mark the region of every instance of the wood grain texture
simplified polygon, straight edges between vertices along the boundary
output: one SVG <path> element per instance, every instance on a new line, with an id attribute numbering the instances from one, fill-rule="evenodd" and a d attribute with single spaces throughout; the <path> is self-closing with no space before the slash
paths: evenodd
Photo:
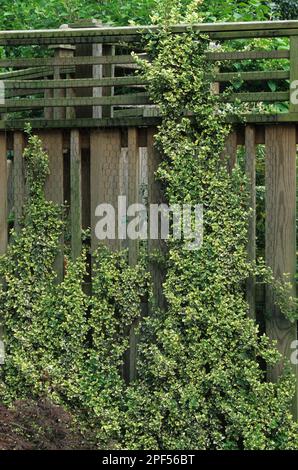
<path id="1" fill-rule="evenodd" d="M 128 206 L 134 204 L 138 204 L 140 201 L 140 161 L 139 157 L 138 134 L 138 128 L 129 128 L 128 131 Z M 139 245 L 139 240 L 132 240 L 128 239 L 129 253 L 129 262 L 132 266 L 136 264 L 138 259 Z"/>
<path id="2" fill-rule="evenodd" d="M 25 193 L 25 183 L 24 166 L 23 153 L 25 144 L 23 132 L 18 131 L 14 133 L 13 150 L 14 154 L 13 163 L 13 177 L 14 199 L 14 227 L 17 232 L 20 228 L 20 220 L 22 216 L 23 212 L 23 208 Z"/>
<path id="3" fill-rule="evenodd" d="M 232 129 L 229 135 L 226 140 L 225 148 L 222 155 L 223 160 L 227 160 L 227 167 L 230 174 L 235 166 L 237 159 L 237 134 L 236 130 Z"/>
<path id="4" fill-rule="evenodd" d="M 73 260 L 75 260 L 81 255 L 82 247 L 82 193 L 81 172 L 82 168 L 81 159 L 80 136 L 79 130 L 75 129 L 71 131 L 70 138 L 70 176 L 71 182 L 70 186 L 71 194 L 71 199 L 70 203 L 71 211 L 71 251 Z"/>
<path id="5" fill-rule="evenodd" d="M 251 262 L 255 262 L 256 258 L 256 138 L 255 127 L 248 124 L 245 128 L 245 147 L 246 175 L 249 183 L 249 205 L 252 210 L 249 221 L 248 232 L 248 244 L 247 248 L 248 254 L 248 260 Z M 251 318 L 255 319 L 256 312 L 255 311 L 255 279 L 252 277 L 247 280 L 247 299 L 249 306 L 249 314 Z"/>
<path id="6" fill-rule="evenodd" d="M 59 205 L 64 204 L 64 173 L 63 150 L 63 133 L 59 130 L 49 130 L 47 131 L 40 131 L 36 134 L 41 138 L 43 149 L 47 153 L 49 160 L 49 167 L 50 173 L 47 178 L 45 186 L 45 194 L 47 199 Z M 61 252 L 57 257 L 55 263 L 55 267 L 58 282 L 62 280 L 64 268 L 62 247 L 63 243 L 63 240 L 61 236 Z"/>
<path id="7" fill-rule="evenodd" d="M 91 197 L 91 247 L 92 253 L 98 247 L 99 241 L 96 237 L 95 231 L 95 227 L 98 219 L 95 215 L 96 208 L 99 204 L 106 203 L 111 204 L 116 210 L 118 205 L 119 185 L 119 161 L 121 150 L 121 137 L 119 129 L 99 129 L 97 130 L 92 130 L 90 136 L 90 163 Z M 113 240 L 104 240 L 111 249 L 118 249 L 118 239 Z M 117 226 L 116 231 L 117 234 Z"/>
<path id="8" fill-rule="evenodd" d="M 128 205 L 137 204 L 141 202 L 140 193 L 140 158 L 138 140 L 138 130 L 136 127 L 128 128 Z M 137 375 L 137 347 L 138 339 L 135 330 L 138 324 L 138 319 L 131 327 L 129 333 L 129 350 L 126 356 L 126 362 L 124 370 L 126 381 L 131 382 L 135 380 Z M 129 259 L 129 264 L 132 266 L 136 265 L 138 261 L 139 251 L 139 240 L 134 240 L 128 239 Z"/>
<path id="9" fill-rule="evenodd" d="M 149 127 L 147 133 L 148 159 L 148 204 L 157 204 L 159 205 L 165 202 L 165 199 L 162 192 L 160 183 L 156 177 L 156 172 L 162 160 L 162 156 L 157 150 L 155 146 L 155 136 L 158 130 L 154 127 Z M 164 299 L 162 286 L 165 276 L 157 262 L 151 261 L 150 266 L 150 270 L 153 282 L 153 293 L 156 305 L 160 308 L 165 307 L 165 299 Z M 149 238 L 148 249 L 150 253 L 161 251 L 165 250 L 165 244 L 160 240 L 154 240 Z"/>
<path id="10" fill-rule="evenodd" d="M 294 83 L 293 82 L 298 80 L 298 36 L 294 36 L 290 38 L 290 84 Z M 298 104 L 295 104 L 291 98 L 290 100 L 289 110 L 292 114 L 292 112 L 298 112 Z"/>
<path id="11" fill-rule="evenodd" d="M 296 127 L 291 125 L 285 126 L 267 126 L 265 135 L 266 147 L 266 262 L 272 269 L 275 277 L 281 279 L 286 272 L 293 282 L 296 269 Z M 277 341 L 278 349 L 289 360 L 293 351 L 291 347 L 292 342 L 297 339 L 297 327 L 296 322 L 292 323 L 285 318 L 275 304 L 274 294 L 271 289 L 267 287 L 266 298 L 266 331 L 270 338 Z M 268 375 L 270 380 L 277 381 L 282 369 L 282 364 L 269 370 Z M 294 405 L 294 411 L 297 418 L 297 394 Z M 293 366 L 293 370 L 297 378 L 297 366 Z"/>
<path id="12" fill-rule="evenodd" d="M 0 136 L 0 256 L 6 252 L 8 240 L 8 221 L 7 206 L 8 192 L 7 183 L 8 179 L 7 172 L 7 150 L 6 133 L 1 131 Z"/>
<path id="13" fill-rule="evenodd" d="M 55 56 L 57 59 L 61 58 L 62 60 L 65 58 L 72 60 L 74 53 L 74 47 L 70 48 L 69 46 L 58 45 L 60 46 L 55 47 Z M 71 108 L 64 109 L 63 107 L 55 107 L 53 110 L 53 119 L 64 119 L 67 117 L 74 117 L 74 113 Z M 62 88 L 60 89 L 54 89 L 53 94 L 53 99 L 71 99 L 73 96 L 72 89 L 66 91 Z M 63 72 L 59 66 L 54 66 L 54 79 L 59 80 Z"/>

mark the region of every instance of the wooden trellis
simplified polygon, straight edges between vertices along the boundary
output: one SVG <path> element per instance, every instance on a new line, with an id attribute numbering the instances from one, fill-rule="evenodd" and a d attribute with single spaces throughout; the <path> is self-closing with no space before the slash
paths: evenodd
<path id="1" fill-rule="evenodd" d="M 91 228 L 91 251 L 99 244 L 95 234 L 95 209 L 101 203 L 112 203 L 116 208 L 118 195 L 126 195 L 128 204 L 139 202 L 142 197 L 141 186 L 147 185 L 147 203 L 162 203 L 162 195 L 154 174 L 161 160 L 154 146 L 154 136 L 159 119 L 158 109 L 149 99 L 144 81 L 136 74 L 137 66 L 131 53 L 134 49 L 143 59 L 149 60 L 141 48 L 141 35 L 156 27 L 108 28 L 93 22 L 50 31 L 0 31 L 0 46 L 19 47 L 26 45 L 38 45 L 48 51 L 46 57 L 0 58 L 1 78 L 5 87 L 5 102 L 0 107 L 2 118 L 0 122 L 0 254 L 5 253 L 9 239 L 8 214 L 14 210 L 16 229 L 24 200 L 24 174 L 22 154 L 25 144 L 24 123 L 30 121 L 34 130 L 40 137 L 49 156 L 51 173 L 46 184 L 46 197 L 60 204 L 67 200 L 70 206 L 71 248 L 74 259 L 80 254 L 82 229 Z M 226 152 L 231 170 L 237 161 L 237 146 L 244 146 L 246 171 L 250 181 L 250 203 L 254 211 L 249 226 L 248 256 L 253 261 L 256 255 L 256 145 L 265 145 L 266 243 L 266 260 L 277 278 L 288 272 L 295 288 L 296 256 L 296 173 L 298 105 L 290 101 L 290 84 L 298 79 L 298 21 L 279 22 L 207 24 L 196 25 L 195 28 L 210 35 L 210 40 L 228 44 L 230 40 L 241 39 L 249 40 L 259 38 L 288 37 L 289 48 L 280 50 L 250 49 L 235 51 L 209 51 L 208 60 L 221 62 L 223 67 L 216 73 L 217 89 L 220 94 L 227 84 L 239 79 L 250 84 L 250 92 L 241 89 L 228 97 L 231 102 L 238 98 L 241 102 L 283 104 L 286 112 L 257 113 L 253 111 L 247 114 L 245 124 L 233 121 L 233 130 L 227 142 Z M 297 337 L 297 325 L 286 320 L 274 305 L 272 294 L 269 289 L 266 293 L 266 331 L 271 338 L 277 340 L 280 351 L 288 358 L 292 353 L 292 343 Z M 135 264 L 138 253 L 138 242 L 117 240 L 109 242 L 112 249 L 128 246 L 130 262 Z M 254 279 L 248 279 L 247 294 L 251 318 L 256 316 L 256 284 Z M 231 71 L 233 62 L 253 61 L 253 69 L 242 72 Z M 277 91 L 267 91 L 267 80 L 274 80 L 278 85 Z M 255 71 L 257 61 L 268 61 L 268 69 Z M 155 273 L 156 293 L 161 289 L 161 273 Z M 63 257 L 57 260 L 58 276 L 63 277 Z M 134 339 L 132 330 L 130 364 L 134 362 Z M 177 35 L 185 30 L 185 26 L 179 25 L 172 28 Z M 281 370 L 277 369 L 270 371 L 270 377 L 276 380 Z M 133 378 L 134 374 L 132 365 L 127 376 Z M 150 241 L 151 249 L 156 248 L 156 243 Z M 29 114 L 25 117 L 19 117 L 25 111 Z M 297 377 L 297 367 L 293 366 Z"/>

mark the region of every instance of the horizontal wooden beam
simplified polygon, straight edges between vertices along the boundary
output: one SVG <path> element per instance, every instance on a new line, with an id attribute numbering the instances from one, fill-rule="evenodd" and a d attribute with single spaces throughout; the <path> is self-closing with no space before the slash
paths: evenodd
<path id="1" fill-rule="evenodd" d="M 30 119 L 30 118 L 5 121 L 3 120 L 0 121 L 0 129 L 13 130 L 24 129 L 24 126 L 29 122 L 33 129 L 56 129 L 63 128 L 67 129 L 84 128 L 95 128 L 137 126 L 144 127 L 156 125 L 160 123 L 160 117 L 141 117 L 137 116 L 135 117 L 127 117 L 111 118 L 95 119 L 91 118 L 54 120 L 40 119 Z"/>
<path id="2" fill-rule="evenodd" d="M 12 30 L 0 32 L 0 39 L 15 38 L 13 39 L 21 38 L 52 37 L 61 38 L 65 38 L 78 36 L 82 37 L 87 36 L 130 35 L 159 31 L 159 26 L 155 25 L 144 25 L 142 26 L 126 26 L 118 27 L 104 26 L 100 28 L 96 27 L 86 28 L 47 29 L 33 30 Z M 288 29 L 298 29 L 298 20 L 285 21 L 263 21 L 241 22 L 227 22 L 199 23 L 192 25 L 192 28 L 198 31 L 207 32 L 230 31 L 252 31 L 277 29 L 281 30 Z M 185 23 L 170 26 L 173 32 L 181 33 L 189 29 L 190 25 Z"/>
<path id="3" fill-rule="evenodd" d="M 212 61 L 239 60 L 254 60 L 261 59 L 259 60 L 268 59 L 290 59 L 290 51 L 285 49 L 279 50 L 261 50 L 239 51 L 233 51 L 225 52 L 227 51 L 217 52 L 207 52 L 207 58 Z"/>
<path id="4" fill-rule="evenodd" d="M 0 46 L 19 46 L 36 45 L 43 46 L 56 45 L 60 45 L 62 40 L 68 44 L 74 45 L 79 44 L 94 44 L 98 43 L 103 44 L 118 44 L 135 43 L 133 44 L 141 43 L 142 39 L 141 35 L 131 35 L 127 36 L 121 35 L 97 36 L 98 35 L 92 36 L 93 35 L 86 36 L 82 35 L 65 37 L 62 36 L 58 37 L 43 36 L 39 37 L 37 36 L 33 37 L 27 36 L 29 37 L 24 36 L 23 38 L 11 38 L 13 39 L 5 38 L 1 38 L 0 34 Z"/>
<path id="5" fill-rule="evenodd" d="M 92 97 L 62 98 L 29 99 L 9 99 L 5 100 L 5 105 L 0 105 L 0 111 L 5 112 L 13 108 L 19 109 L 28 108 L 58 107 L 85 106 L 108 105 L 142 105 L 149 104 L 150 101 L 147 93 L 137 93 L 130 95 L 118 95 L 114 96 Z"/>
<path id="6" fill-rule="evenodd" d="M 37 43 L 42 44 L 61 44 L 63 40 L 70 44 L 82 42 L 88 43 L 97 42 L 104 42 L 133 41 L 141 36 L 141 34 L 158 31 L 159 26 L 155 25 L 147 26 L 110 27 L 94 28 L 74 28 L 62 29 L 40 30 L 4 31 L 0 32 L 0 45 L 16 45 L 33 44 Z M 214 37 L 228 38 L 239 37 L 260 37 L 265 36 L 270 37 L 297 34 L 298 30 L 298 21 L 295 20 L 291 21 L 276 21 L 254 22 L 206 23 L 196 24 L 191 27 L 195 30 L 204 33 L 208 33 Z M 190 26 L 189 24 L 178 24 L 171 27 L 173 33 L 182 33 L 188 30 Z"/>
<path id="7" fill-rule="evenodd" d="M 282 37 L 289 37 L 298 35 L 298 29 L 275 29 L 269 30 L 256 30 L 255 31 L 247 30 L 240 31 L 240 30 L 234 31 L 230 31 L 224 32 L 226 31 L 211 33 L 209 35 L 211 39 L 220 39 L 224 40 L 243 39 L 267 38 Z"/>
<path id="8" fill-rule="evenodd" d="M 277 71 L 271 70 L 273 71 L 264 71 L 242 72 L 238 72 L 216 73 L 213 78 L 218 82 L 226 82 L 238 80 L 249 81 L 260 81 L 275 80 L 290 79 L 290 71 L 276 70 Z"/>
<path id="9" fill-rule="evenodd" d="M 48 89 L 71 88 L 90 87 L 113 86 L 143 85 L 147 83 L 140 77 L 135 76 L 131 76 L 110 78 L 94 79 L 70 79 L 48 80 L 13 80 L 5 81 L 5 89 L 11 90 L 22 89 L 37 89 L 41 90 Z"/>
<path id="10" fill-rule="evenodd" d="M 54 72 L 54 69 L 49 67 L 38 67 L 36 68 L 30 68 L 1 73 L 0 74 L 0 80 L 12 80 L 16 78 L 31 79 L 42 77 L 53 76 Z M 75 66 L 66 66 L 62 68 L 61 72 L 66 74 L 75 72 Z"/>
<path id="11" fill-rule="evenodd" d="M 86 65 L 109 64 L 127 64 L 136 63 L 136 59 L 131 55 L 118 55 L 112 56 L 103 56 L 69 57 L 60 57 L 28 58 L 24 58 L 20 59 L 18 58 L 0 59 L 0 67 L 31 67 L 54 66 L 63 66 Z M 138 56 L 144 59 L 148 58 L 147 54 L 139 54 Z"/>
<path id="12" fill-rule="evenodd" d="M 32 119 L 28 118 L 24 119 L 4 120 L 0 120 L 0 129 L 11 130 L 15 130 L 24 129 L 25 124 L 29 122 L 33 129 L 50 129 L 63 128 L 67 129 L 74 128 L 83 128 L 110 127 L 121 126 L 125 127 L 130 126 L 137 126 L 144 127 L 158 125 L 160 122 L 161 118 L 157 113 L 153 116 L 142 116 L 139 107 L 135 116 L 121 116 L 121 112 L 119 116 L 113 118 L 95 119 L 90 118 L 58 120 L 49 120 L 36 118 Z M 230 115 L 227 119 L 229 123 L 243 125 L 243 123 L 253 123 L 261 126 L 270 123 L 298 123 L 298 113 L 282 113 L 278 114 L 251 114 L 243 115 L 241 118 Z"/>
<path id="13" fill-rule="evenodd" d="M 233 93 L 223 98 L 224 101 L 233 102 L 237 100 L 244 102 L 279 102 L 288 101 L 290 98 L 290 92 L 249 92 L 247 93 Z"/>

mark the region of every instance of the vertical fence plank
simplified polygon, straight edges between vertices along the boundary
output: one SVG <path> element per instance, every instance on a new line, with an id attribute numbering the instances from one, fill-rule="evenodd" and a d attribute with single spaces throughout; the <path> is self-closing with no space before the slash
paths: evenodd
<path id="1" fill-rule="evenodd" d="M 1 131 L 0 138 L 0 256 L 6 253 L 8 241 L 8 219 L 7 208 L 8 190 L 7 183 L 8 179 L 7 170 L 7 148 L 6 133 Z M 4 326 L 2 320 L 2 316 L 0 316 L 0 342 L 3 338 Z"/>
<path id="2" fill-rule="evenodd" d="M 79 130 L 75 129 L 71 130 L 70 139 L 70 162 L 71 184 L 71 244 L 72 258 L 75 259 L 80 256 L 82 248 L 82 205 L 81 182 L 81 159 L 80 136 Z"/>
<path id="3" fill-rule="evenodd" d="M 47 199 L 59 205 L 64 204 L 64 173 L 63 150 L 63 134 L 61 130 L 50 130 L 48 131 L 39 131 L 38 135 L 42 141 L 43 149 L 47 153 L 49 160 L 49 167 L 50 173 L 46 180 L 45 189 L 45 194 Z M 55 263 L 55 267 L 58 283 L 63 279 L 63 274 L 64 268 L 62 248 L 63 240 L 61 237 L 61 252 L 57 257 Z"/>
<path id="4" fill-rule="evenodd" d="M 97 79 L 109 77 L 114 77 L 114 72 L 115 66 L 111 64 L 99 64 L 93 66 L 93 78 L 97 78 Z M 93 52 L 93 56 L 105 56 L 114 55 L 115 51 L 115 47 L 111 45 L 101 44 L 93 44 L 92 50 Z M 96 118 L 108 117 L 112 117 L 112 106 L 93 106 L 93 117 Z M 93 87 L 93 97 L 110 96 L 113 94 L 113 87 Z"/>
<path id="5" fill-rule="evenodd" d="M 55 50 L 55 57 L 62 58 L 69 58 L 74 56 L 75 46 L 64 44 L 58 45 L 50 46 L 50 48 Z M 74 109 L 72 108 L 54 107 L 52 113 L 54 119 L 61 119 L 70 118 L 74 117 L 75 113 Z M 62 98 L 74 96 L 72 89 L 64 90 L 66 89 L 53 89 L 53 98 Z M 62 78 L 61 67 L 57 66 L 54 66 L 54 80 L 58 80 Z M 61 29 L 65 29 L 64 25 Z M 51 116 L 50 115 L 47 111 L 47 115 Z"/>
<path id="6" fill-rule="evenodd" d="M 154 137 L 157 132 L 156 128 L 149 128 L 147 136 L 148 156 L 148 204 L 162 204 L 164 201 L 160 183 L 157 179 L 155 174 L 161 162 L 161 156 L 155 147 L 154 142 Z M 156 305 L 160 308 L 163 308 L 164 304 L 164 298 L 162 289 L 162 285 L 164 281 L 164 274 L 159 266 L 156 262 L 150 261 L 150 269 L 152 277 L 153 287 L 153 294 Z M 165 244 L 160 240 L 151 240 L 149 236 L 148 249 L 150 254 L 157 251 L 162 252 L 165 248 Z"/>
<path id="7" fill-rule="evenodd" d="M 7 198 L 8 192 L 7 183 L 8 178 L 7 175 L 7 154 L 6 133 L 1 131 L 0 138 L 0 256 L 6 252 L 8 240 L 8 229 Z"/>
<path id="8" fill-rule="evenodd" d="M 128 206 L 140 203 L 140 183 L 139 179 L 140 173 L 140 161 L 138 139 L 138 128 L 129 128 L 128 133 Z M 125 376 L 126 380 L 130 382 L 136 379 L 137 346 L 138 339 L 135 332 L 138 322 L 137 320 L 131 327 L 129 333 L 129 349 L 126 360 Z M 132 267 L 137 263 L 139 251 L 139 240 L 134 240 L 128 239 L 129 257 L 129 263 Z"/>
<path id="9" fill-rule="evenodd" d="M 138 139 L 138 132 L 137 128 L 129 128 L 128 133 L 128 206 L 134 204 L 138 204 L 140 201 L 140 186 L 139 182 L 140 168 L 139 152 Z M 129 262 L 132 266 L 136 264 L 138 259 L 139 244 L 139 240 L 134 240 L 128 239 L 129 253 Z"/>
<path id="10" fill-rule="evenodd" d="M 63 133 L 59 130 L 51 130 L 47 131 L 39 131 L 38 135 L 42 141 L 43 150 L 47 153 L 49 160 L 49 169 L 50 173 L 46 180 L 45 191 L 47 199 L 52 201 L 57 204 L 63 204 L 64 200 L 63 179 L 64 179 L 63 164 Z"/>
<path id="11" fill-rule="evenodd" d="M 14 200 L 14 215 L 15 219 L 14 223 L 14 227 L 17 232 L 20 228 L 20 220 L 22 216 L 23 212 L 23 207 L 25 194 L 24 171 L 23 150 L 24 152 L 24 137 L 23 132 L 15 131 L 14 134 L 14 148 L 13 171 Z"/>
<path id="12" fill-rule="evenodd" d="M 246 173 L 249 183 L 249 204 L 252 211 L 249 221 L 248 232 L 248 260 L 253 263 L 256 259 L 256 150 L 255 127 L 250 125 L 245 126 L 245 144 L 246 166 Z M 251 318 L 255 318 L 255 279 L 252 277 L 247 280 L 247 299 L 249 306 L 249 314 Z"/>
<path id="13" fill-rule="evenodd" d="M 121 148 L 119 163 L 119 196 L 125 196 L 127 198 L 129 185 L 128 180 L 128 147 L 126 146 Z M 119 221 L 117 222 L 121 224 L 121 232 L 126 230 L 127 225 L 126 214 L 124 218 L 123 215 Z M 128 247 L 127 239 L 119 239 L 119 249 L 127 249 Z M 126 200 L 126 212 L 127 210 L 127 199 Z"/>
<path id="14" fill-rule="evenodd" d="M 91 246 L 92 253 L 97 248 L 99 241 L 96 236 L 95 230 L 97 219 L 95 212 L 98 205 L 104 203 L 111 204 L 117 211 L 119 188 L 119 161 L 121 150 L 121 137 L 119 129 L 102 129 L 92 130 L 90 137 L 90 170 L 91 174 L 90 178 L 91 182 Z M 115 240 L 104 240 L 111 249 L 118 249 L 118 241 L 116 237 Z M 117 223 L 116 225 L 116 236 L 117 234 Z"/>
<path id="15" fill-rule="evenodd" d="M 228 158 L 227 163 L 228 167 L 228 171 L 231 173 L 236 164 L 237 158 L 237 134 L 236 130 L 232 130 L 229 135 L 226 142 L 224 158 Z"/>
<path id="16" fill-rule="evenodd" d="M 294 125 L 266 126 L 265 142 L 266 146 L 266 262 L 271 267 L 276 278 L 280 278 L 288 272 L 293 282 L 296 269 L 296 130 Z M 297 339 L 297 325 L 288 321 L 282 314 L 275 304 L 273 291 L 268 287 L 266 294 L 266 312 L 267 320 L 266 327 L 267 333 L 271 339 L 277 340 L 279 350 L 286 358 L 290 359 L 292 351 L 291 346 L 292 342 Z M 269 379 L 273 381 L 277 380 L 281 372 L 282 363 L 269 371 Z M 297 393 L 294 405 L 294 412 L 297 418 Z M 297 366 L 293 366 L 293 370 L 297 378 Z"/>
<path id="17" fill-rule="evenodd" d="M 298 36 L 291 36 L 290 39 L 290 84 L 294 83 L 293 82 L 298 80 Z M 289 111 L 298 113 L 298 104 L 293 102 L 291 98 L 290 101 Z M 297 89 L 297 86 L 294 88 Z"/>

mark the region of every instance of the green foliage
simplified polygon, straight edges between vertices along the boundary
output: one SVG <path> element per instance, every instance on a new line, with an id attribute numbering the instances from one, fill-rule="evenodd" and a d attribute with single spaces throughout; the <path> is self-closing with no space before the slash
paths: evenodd
<path id="1" fill-rule="evenodd" d="M 164 287 L 167 309 L 155 312 L 145 320 L 142 329 L 138 380 L 127 392 L 127 413 L 125 447 L 132 449 L 288 449 L 298 448 L 297 427 L 289 411 L 294 391 L 295 380 L 286 364 L 284 373 L 276 384 L 266 382 L 266 373 L 259 363 L 273 366 L 281 360 L 281 356 L 265 335 L 260 335 L 255 322 L 248 318 L 248 306 L 245 300 L 244 288 L 246 279 L 252 274 L 260 276 L 271 284 L 276 284 L 267 268 L 252 266 L 247 262 L 246 248 L 249 211 L 245 177 L 238 166 L 230 175 L 222 158 L 225 140 L 230 130 L 225 119 L 228 109 L 218 102 L 218 97 L 210 94 L 210 83 L 205 75 L 212 72 L 205 57 L 209 42 L 205 37 L 193 31 L 177 36 L 164 27 L 149 42 L 148 51 L 153 60 L 151 64 L 145 63 L 144 70 L 152 99 L 160 108 L 163 117 L 157 138 L 158 146 L 164 156 L 164 161 L 158 172 L 170 204 L 204 204 L 204 240 L 201 250 L 188 251 L 187 241 L 170 240 L 167 276 Z M 275 286 L 280 295 L 278 300 L 285 313 L 291 315 L 289 304 L 284 304 L 287 292 L 283 285 Z M 179 9 L 169 11 L 171 22 Z M 184 117 L 186 111 L 194 114 L 192 119 Z M 186 21 L 191 19 L 189 12 Z"/>
<path id="2" fill-rule="evenodd" d="M 93 298 L 85 294 L 83 284 L 86 268 L 85 254 L 75 262 L 65 259 L 66 270 L 63 282 L 58 284 L 54 268 L 54 261 L 59 252 L 60 239 L 63 229 L 62 208 L 45 199 L 43 186 L 48 172 L 48 156 L 43 152 L 41 142 L 38 137 L 29 135 L 29 143 L 24 154 L 26 166 L 27 200 L 25 205 L 21 232 L 12 232 L 12 238 L 7 254 L 0 258 L 0 277 L 5 282 L 0 288 L 0 314 L 5 324 L 6 361 L 1 370 L 1 399 L 9 405 L 16 400 L 28 398 L 36 400 L 41 397 L 46 397 L 72 411 L 77 417 L 81 426 L 94 431 L 97 441 L 106 442 L 119 437 L 119 428 L 121 421 L 121 400 L 125 384 L 120 373 L 124 353 L 128 347 L 127 332 L 133 322 L 139 315 L 141 301 L 146 294 L 148 276 L 141 264 L 133 268 L 128 265 L 126 252 L 113 254 L 102 246 L 95 255 L 93 266 Z"/>
<path id="3" fill-rule="evenodd" d="M 133 24 L 150 24 L 152 13 L 165 4 L 165 0 L 90 0 L 86 1 L 80 0 L 33 0 L 8 2 L 7 0 L 0 0 L 1 13 L 0 26 L 2 30 L 19 29 L 39 29 L 57 27 L 64 23 L 70 23 L 82 19 L 96 18 L 106 23 L 121 25 Z M 262 0 L 205 0 L 200 8 L 203 20 L 208 22 L 219 21 L 250 21 L 271 19 L 274 3 Z M 277 3 L 283 4 L 283 11 L 296 2 L 287 1 Z M 181 7 L 182 12 L 192 0 L 181 0 Z"/>
<path id="4" fill-rule="evenodd" d="M 264 264 L 253 266 L 246 261 L 247 225 L 249 214 L 246 180 L 239 166 L 229 175 L 222 157 L 225 140 L 230 130 L 225 118 L 232 108 L 219 102 L 218 97 L 210 94 L 210 78 L 206 78 L 212 71 L 205 56 L 209 46 L 209 39 L 191 30 L 182 35 L 172 35 L 164 25 L 159 34 L 151 36 L 147 48 L 153 62 L 144 64 L 144 73 L 150 84 L 149 91 L 154 102 L 159 105 L 163 118 L 156 141 L 165 159 L 158 172 L 170 204 L 204 204 L 204 242 L 201 250 L 188 251 L 185 240 L 169 240 L 165 286 L 166 309 L 151 308 L 152 312 L 141 323 L 137 381 L 128 386 L 122 378 L 123 357 L 128 347 L 128 330 L 140 318 L 141 303 L 148 294 L 148 274 L 143 261 L 135 267 L 128 266 L 127 253 L 112 253 L 102 246 L 95 254 L 92 269 L 92 297 L 86 295 L 83 282 L 86 272 L 85 254 L 75 262 L 65 258 L 66 271 L 63 282 L 58 284 L 53 264 L 60 251 L 60 241 L 64 227 L 61 208 L 45 199 L 43 187 L 48 171 L 48 159 L 37 137 L 29 135 L 29 145 L 25 152 L 27 196 L 20 232 L 14 232 L 7 254 L 0 259 L 0 277 L 4 282 L 0 289 L 0 313 L 5 322 L 6 363 L 1 370 L 0 396 L 8 405 L 17 399 L 46 397 L 72 411 L 81 427 L 93 432 L 97 444 L 132 449 L 292 449 L 298 448 L 297 427 L 289 411 L 294 391 L 294 382 L 288 364 L 277 385 L 266 381 L 266 373 L 260 365 L 275 366 L 282 358 L 267 337 L 259 334 L 257 325 L 247 317 L 248 307 L 244 297 L 245 280 L 251 275 L 257 275 L 275 288 L 276 298 L 283 312 L 294 320 L 295 304 L 289 305 L 286 285 L 276 282 Z M 176 2 L 160 1 L 155 21 L 165 24 L 175 21 L 199 22 L 200 1 Z M 36 27 L 47 7 L 39 1 L 42 12 L 33 10 L 34 1 L 21 7 L 31 8 L 32 24 Z M 110 1 L 110 15 L 117 15 L 112 6 L 120 3 Z M 60 3 L 61 8 L 71 7 L 75 2 Z M 46 4 L 54 9 L 55 1 Z M 56 21 L 56 13 L 48 22 Z M 186 117 L 185 112 L 193 114 L 192 118 Z M 108 2 L 93 2 L 102 6 Z"/>
<path id="5" fill-rule="evenodd" d="M 276 2 L 274 2 L 275 6 L 275 10 L 277 17 L 283 20 L 294 20 L 298 19 L 298 1 L 296 0 L 279 0 Z"/>

